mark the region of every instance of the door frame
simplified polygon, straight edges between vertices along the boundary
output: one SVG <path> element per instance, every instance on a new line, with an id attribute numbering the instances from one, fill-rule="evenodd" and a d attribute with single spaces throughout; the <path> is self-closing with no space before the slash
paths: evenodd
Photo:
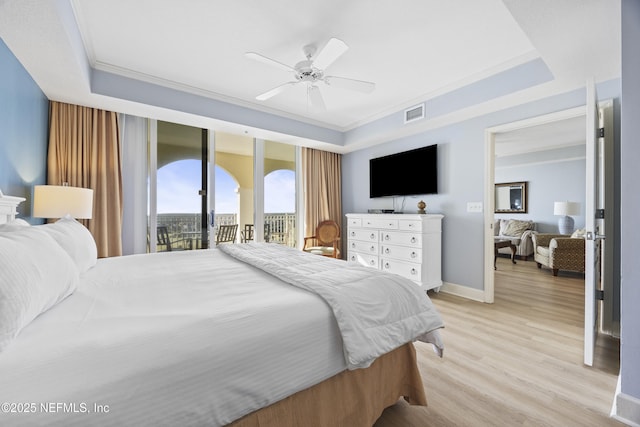
<path id="1" fill-rule="evenodd" d="M 494 223 L 495 197 L 494 193 L 495 175 L 495 134 L 517 130 L 582 116 L 586 117 L 586 105 L 538 116 L 485 129 L 485 165 L 484 182 L 485 186 L 484 207 L 484 303 L 494 303 L 494 231 L 493 227 Z"/>

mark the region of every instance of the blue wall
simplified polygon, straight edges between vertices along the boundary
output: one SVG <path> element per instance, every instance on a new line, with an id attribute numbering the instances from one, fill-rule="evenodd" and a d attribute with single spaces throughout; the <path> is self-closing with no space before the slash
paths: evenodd
<path id="1" fill-rule="evenodd" d="M 32 195 L 32 186 L 46 183 L 46 166 L 48 135 L 48 99 L 2 40 L 0 38 L 0 188 L 5 195 L 25 197 L 27 200 L 20 205 L 18 211 L 21 217 L 33 223 L 41 223 L 41 219 L 31 219 Z"/>
<path id="2" fill-rule="evenodd" d="M 508 166 L 499 166 L 496 160 L 495 183 L 501 183 L 523 181 L 528 181 L 527 214 L 495 214 L 495 219 L 510 218 L 536 221 L 536 231 L 544 233 L 558 233 L 558 216 L 554 216 L 553 210 L 555 201 L 571 201 L 580 203 L 580 214 L 572 216 L 574 220 L 574 229 L 585 228 L 585 201 L 586 151 L 585 146 L 577 146 L 570 149 L 549 150 L 545 152 L 530 153 L 526 155 L 517 156 L 521 161 Z M 566 159 L 555 161 L 543 160 L 546 156 L 541 156 L 548 153 L 550 157 L 555 155 L 557 159 Z M 497 159 L 502 160 L 509 158 Z"/>
<path id="3" fill-rule="evenodd" d="M 640 424 L 640 311 L 638 307 L 640 303 L 640 270 L 638 266 L 638 243 L 640 239 L 640 229 L 637 225 L 640 208 L 640 197 L 638 193 L 638 183 L 640 179 L 640 170 L 638 163 L 640 156 L 640 77 L 640 53 L 637 42 L 640 38 L 640 2 L 629 0 L 622 0 L 622 58 L 621 157 L 621 227 L 621 358 L 621 391 L 628 399 L 629 407 L 617 409 L 629 419 Z"/>
<path id="4" fill-rule="evenodd" d="M 442 278 L 444 282 L 480 290 L 484 290 L 484 214 L 466 212 L 467 202 L 484 202 L 484 163 L 485 129 L 496 126 L 585 105 L 587 92 L 581 89 L 473 118 L 469 120 L 399 139 L 344 155 L 342 164 L 343 180 L 343 212 L 365 212 L 369 209 L 392 209 L 415 213 L 418 201 L 422 199 L 427 205 L 427 213 L 443 213 L 442 256 Z M 439 194 L 400 198 L 369 199 L 369 159 L 432 144 L 438 144 L 439 170 Z M 597 93 L 601 100 L 620 98 L 620 80 L 616 79 L 598 84 Z M 575 218 L 577 225 L 585 220 Z M 614 120 L 619 123 L 620 117 L 615 115 Z"/>

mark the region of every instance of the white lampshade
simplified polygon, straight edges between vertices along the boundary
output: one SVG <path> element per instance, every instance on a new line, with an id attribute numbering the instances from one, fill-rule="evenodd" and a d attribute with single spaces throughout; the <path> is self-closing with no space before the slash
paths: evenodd
<path id="1" fill-rule="evenodd" d="M 79 187 L 47 185 L 38 185 L 34 187 L 34 195 L 33 216 L 40 218 L 61 218 L 68 214 L 74 218 L 79 219 L 89 219 L 92 217 L 93 197 L 93 190 Z"/>
<path id="2" fill-rule="evenodd" d="M 554 215 L 560 215 L 564 216 L 577 215 L 580 213 L 580 203 L 576 202 L 571 202 L 568 201 L 564 202 L 554 202 Z"/>

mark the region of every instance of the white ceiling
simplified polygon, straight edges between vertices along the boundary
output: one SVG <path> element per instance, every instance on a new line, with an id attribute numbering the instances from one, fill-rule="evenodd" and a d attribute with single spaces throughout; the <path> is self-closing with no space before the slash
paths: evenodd
<path id="1" fill-rule="evenodd" d="M 50 99 L 93 106 L 197 126 L 206 126 L 209 118 L 91 93 L 91 70 L 99 70 L 195 94 L 333 130 L 345 132 L 539 57 L 553 74 L 553 81 L 504 96 L 481 110 L 498 109 L 582 87 L 589 76 L 599 81 L 620 77 L 620 6 L 617 0 L 406 0 L 395 2 L 383 0 L 262 1 L 176 0 L 67 0 L 44 2 L 37 0 L 0 0 L 0 35 Z M 265 101 L 256 101 L 255 96 L 292 79 L 290 73 L 244 57 L 245 52 L 254 51 L 291 66 L 304 58 L 302 47 L 307 44 L 324 45 L 332 36 L 342 39 L 350 48 L 328 68 L 328 74 L 376 82 L 375 92 L 366 94 L 320 85 L 327 108 L 325 112 L 310 111 L 302 84 Z M 225 132 L 249 133 L 246 128 L 226 122 Z"/>
<path id="2" fill-rule="evenodd" d="M 501 157 L 510 156 L 533 152 L 549 150 L 581 145 L 586 145 L 586 116 L 581 116 L 568 118 L 538 125 L 525 127 L 518 129 L 505 132 L 496 133 L 495 138 L 495 151 L 496 157 Z"/>

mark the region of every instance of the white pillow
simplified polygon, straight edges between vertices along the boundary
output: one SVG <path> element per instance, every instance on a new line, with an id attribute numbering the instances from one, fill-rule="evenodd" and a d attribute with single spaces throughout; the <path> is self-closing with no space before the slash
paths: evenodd
<path id="1" fill-rule="evenodd" d="M 80 273 L 84 272 L 95 265 L 97 261 L 97 249 L 95 241 L 89 230 L 83 225 L 70 216 L 66 216 L 53 223 L 37 227 L 43 229 L 47 234 L 51 235 L 68 254 L 75 263 Z"/>
<path id="2" fill-rule="evenodd" d="M 581 228 L 574 231 L 570 237 L 573 238 L 585 238 L 586 233 L 586 229 L 585 228 Z"/>
<path id="3" fill-rule="evenodd" d="M 0 224 L 0 232 L 9 232 L 18 230 L 22 230 L 25 227 L 27 227 L 31 225 L 26 221 L 22 219 L 15 219 L 4 224 Z"/>
<path id="4" fill-rule="evenodd" d="M 24 229 L 8 233 L 0 233 L 0 351 L 7 347 L 20 331 L 38 316 L 71 294 L 78 286 L 79 274 L 75 265 L 69 256 L 53 238 L 38 227 L 24 227 Z"/>

